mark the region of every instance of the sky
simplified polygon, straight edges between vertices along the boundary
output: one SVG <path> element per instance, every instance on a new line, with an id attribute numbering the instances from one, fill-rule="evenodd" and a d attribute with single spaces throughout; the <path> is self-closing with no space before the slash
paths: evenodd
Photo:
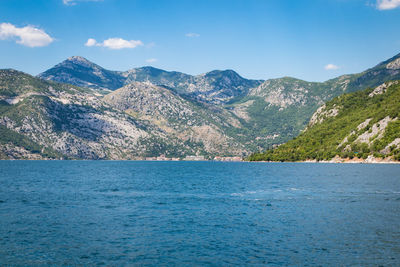
<path id="1" fill-rule="evenodd" d="M 149 66 L 196 75 L 216 69 L 233 69 L 245 78 L 265 79 L 289 76 L 311 81 L 323 81 L 343 74 L 358 73 L 400 53 L 400 0 L 121 0 L 0 0 L 0 68 L 12 68 L 36 75 L 71 56 L 82 56 L 105 68 L 113 70 L 126 70 L 137 67 Z"/>

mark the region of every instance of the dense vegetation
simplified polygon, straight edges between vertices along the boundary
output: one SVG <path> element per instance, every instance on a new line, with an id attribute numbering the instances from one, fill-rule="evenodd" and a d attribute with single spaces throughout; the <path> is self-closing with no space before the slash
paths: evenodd
<path id="1" fill-rule="evenodd" d="M 372 87 L 366 90 L 340 96 L 328 102 L 326 106 L 325 110 L 329 110 L 335 108 L 339 110 L 337 116 L 324 118 L 324 121 L 311 126 L 294 139 L 274 149 L 270 149 L 263 153 L 257 153 L 250 156 L 248 160 L 255 161 L 293 161 L 316 160 L 329 160 L 336 156 L 344 158 L 351 158 L 356 157 L 365 159 L 370 155 L 377 157 L 386 157 L 391 156 L 395 159 L 400 160 L 400 149 L 395 145 L 391 147 L 389 153 L 384 153 L 381 151 L 397 138 L 400 138 L 400 100 L 400 82 L 390 86 L 385 93 L 372 96 L 368 95 L 373 91 Z M 377 134 L 371 137 L 368 142 L 357 142 L 357 137 L 366 132 L 371 133 L 373 125 L 378 126 L 380 121 L 389 116 L 392 120 L 386 128 L 381 137 Z M 365 128 L 358 130 L 357 127 L 368 119 L 371 119 Z M 342 141 L 347 137 L 347 142 Z"/>

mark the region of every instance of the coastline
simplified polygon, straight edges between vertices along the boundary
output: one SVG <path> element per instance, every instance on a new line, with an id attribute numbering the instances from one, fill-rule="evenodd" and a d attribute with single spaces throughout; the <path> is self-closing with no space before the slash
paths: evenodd
<path id="1" fill-rule="evenodd" d="M 295 161 L 246 161 L 249 162 L 254 162 L 275 163 L 320 163 L 341 164 L 400 164 L 400 161 L 397 161 L 390 157 L 386 158 L 376 158 L 372 156 L 370 156 L 366 159 L 358 158 L 345 158 L 335 157 L 330 160 L 324 160 L 318 161 L 315 159 L 311 160 Z"/>
<path id="2" fill-rule="evenodd" d="M 400 161 L 393 160 L 392 158 L 380 158 L 368 157 L 367 159 L 357 158 L 349 159 L 351 158 L 342 158 L 336 157 L 330 160 L 323 160 L 319 161 L 315 160 L 293 161 L 251 161 L 243 159 L 243 160 L 230 161 L 212 160 L 162 160 L 140 159 L 52 159 L 48 158 L 34 159 L 0 159 L 0 161 L 105 161 L 114 162 L 121 161 L 144 162 L 226 162 L 231 162 L 239 163 L 237 162 L 260 163 L 305 163 L 342 164 L 400 164 Z"/>

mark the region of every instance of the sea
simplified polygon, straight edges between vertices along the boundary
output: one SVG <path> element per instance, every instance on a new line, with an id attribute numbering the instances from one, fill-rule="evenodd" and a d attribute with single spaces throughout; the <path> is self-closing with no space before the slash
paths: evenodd
<path id="1" fill-rule="evenodd" d="M 400 266 L 400 165 L 384 164 L 264 163 L 236 162 L 163 162 L 129 161 L 0 161 L 0 266 L 239 266 Z"/>

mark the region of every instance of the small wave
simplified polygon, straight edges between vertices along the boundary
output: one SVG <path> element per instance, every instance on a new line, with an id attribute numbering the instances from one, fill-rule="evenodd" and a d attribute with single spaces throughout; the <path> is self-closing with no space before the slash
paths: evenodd
<path id="1" fill-rule="evenodd" d="M 240 196 L 240 197 L 252 195 L 257 195 L 276 194 L 287 193 L 299 191 L 303 191 L 303 189 L 297 188 L 291 187 L 293 188 L 277 189 L 258 190 L 255 190 L 240 192 L 231 193 L 230 196 Z"/>
<path id="2" fill-rule="evenodd" d="M 248 195 L 261 194 L 268 192 L 263 190 L 259 190 L 257 191 L 248 191 L 236 193 L 231 193 L 230 196 L 240 196 L 240 197 Z"/>

